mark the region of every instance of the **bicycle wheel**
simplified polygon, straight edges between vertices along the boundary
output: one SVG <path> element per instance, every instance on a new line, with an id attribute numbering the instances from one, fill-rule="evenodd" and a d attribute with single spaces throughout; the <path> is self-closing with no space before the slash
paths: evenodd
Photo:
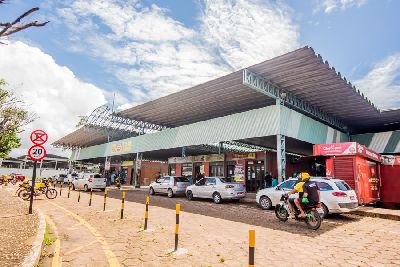
<path id="1" fill-rule="evenodd" d="M 18 194 L 19 197 L 26 201 L 30 199 L 31 194 L 30 190 L 24 189 L 25 190 L 21 190 Z"/>
<path id="2" fill-rule="evenodd" d="M 53 199 L 57 197 L 57 190 L 56 190 L 53 188 L 49 189 L 46 191 L 46 197 L 49 199 Z"/>

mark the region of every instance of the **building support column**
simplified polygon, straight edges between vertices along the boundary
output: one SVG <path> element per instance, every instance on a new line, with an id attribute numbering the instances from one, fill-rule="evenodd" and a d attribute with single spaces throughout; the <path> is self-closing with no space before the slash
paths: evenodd
<path id="1" fill-rule="evenodd" d="M 277 163 L 278 177 L 278 181 L 279 183 L 285 180 L 286 176 L 286 158 L 285 135 L 281 133 L 283 133 L 284 132 L 282 128 L 282 116 L 281 118 L 282 113 L 280 111 L 279 114 L 279 133 L 277 136 Z M 280 108 L 284 106 L 284 100 L 287 94 L 283 91 L 281 91 L 278 98 L 276 98 L 276 103 Z"/>
<path id="2" fill-rule="evenodd" d="M 142 157 L 142 153 L 137 152 L 136 155 L 136 159 L 134 171 L 134 178 L 135 184 L 134 182 L 135 188 L 139 188 L 140 187 L 139 178 L 139 167 L 141 164 Z"/>
<path id="3" fill-rule="evenodd" d="M 285 139 L 285 135 L 283 135 L 279 134 L 278 136 L 277 134 L 277 156 L 278 182 L 281 182 L 285 180 L 286 174 L 286 158 Z"/>
<path id="4" fill-rule="evenodd" d="M 181 157 L 182 155 L 182 157 L 186 157 L 186 148 L 184 147 L 182 147 Z"/>

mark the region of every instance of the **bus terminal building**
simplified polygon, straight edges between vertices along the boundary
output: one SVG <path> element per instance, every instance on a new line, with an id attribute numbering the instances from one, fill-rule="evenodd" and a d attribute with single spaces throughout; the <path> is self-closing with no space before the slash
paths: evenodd
<path id="1" fill-rule="evenodd" d="M 255 190 L 259 180 L 268 172 L 282 181 L 298 171 L 308 171 L 316 175 L 324 175 L 324 161 L 313 155 L 313 145 L 349 142 L 357 142 L 381 154 L 396 155 L 400 154 L 400 109 L 381 110 L 309 46 L 299 49 L 227 75 L 119 112 L 113 112 L 108 106 L 102 106 L 93 111 L 84 126 L 56 141 L 53 145 L 72 149 L 71 161 L 98 162 L 107 169 L 117 164 L 128 169 L 128 182 L 133 183 L 138 182 L 135 178 L 145 166 L 163 165 L 163 171 L 173 175 L 195 176 L 199 173 L 209 176 L 229 176 L 245 183 L 249 191 Z"/>

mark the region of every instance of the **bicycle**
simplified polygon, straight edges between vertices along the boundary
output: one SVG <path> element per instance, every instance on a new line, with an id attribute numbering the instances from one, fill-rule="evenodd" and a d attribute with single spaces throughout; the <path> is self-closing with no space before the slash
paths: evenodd
<path id="1" fill-rule="evenodd" d="M 45 180 L 41 183 L 37 183 L 35 186 L 34 192 L 34 196 L 39 196 L 44 194 L 48 199 L 53 199 L 57 197 L 57 190 L 53 188 L 51 188 L 51 184 L 50 181 Z M 24 200 L 29 200 L 31 196 L 31 190 L 32 186 L 27 183 L 23 183 L 17 191 L 18 193 L 18 197 L 22 198 Z"/>

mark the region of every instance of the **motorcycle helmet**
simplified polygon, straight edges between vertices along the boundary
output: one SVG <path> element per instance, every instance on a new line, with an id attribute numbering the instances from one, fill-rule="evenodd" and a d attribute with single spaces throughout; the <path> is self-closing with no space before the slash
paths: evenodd
<path id="1" fill-rule="evenodd" d="M 304 182 L 308 181 L 310 178 L 310 177 L 309 173 L 305 172 L 302 172 L 301 175 L 301 181 Z"/>

